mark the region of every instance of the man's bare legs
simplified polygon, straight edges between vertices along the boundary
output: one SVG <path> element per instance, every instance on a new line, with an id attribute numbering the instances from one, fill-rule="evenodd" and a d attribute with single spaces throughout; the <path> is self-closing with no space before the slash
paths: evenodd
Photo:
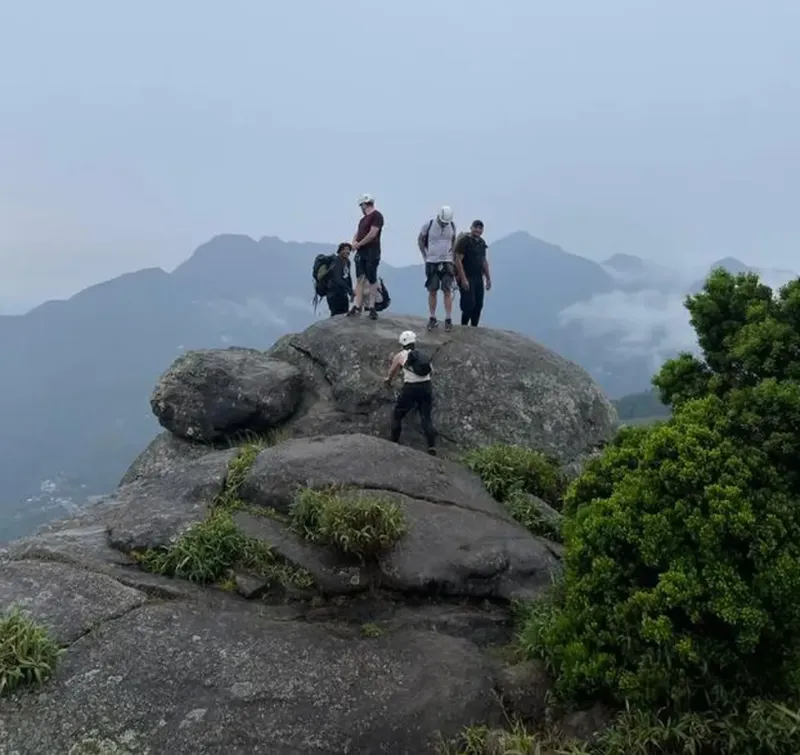
<path id="1" fill-rule="evenodd" d="M 355 288 L 354 305 L 357 309 L 361 309 L 363 303 L 364 295 L 366 284 L 366 279 L 364 275 L 358 277 Z"/>

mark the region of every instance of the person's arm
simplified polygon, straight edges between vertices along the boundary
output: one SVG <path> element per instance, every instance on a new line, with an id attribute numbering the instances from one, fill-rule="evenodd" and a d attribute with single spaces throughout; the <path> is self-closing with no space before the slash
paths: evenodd
<path id="1" fill-rule="evenodd" d="M 407 350 L 402 350 L 393 357 L 388 374 L 385 381 L 389 385 L 402 367 L 407 357 Z"/>
<path id="2" fill-rule="evenodd" d="M 422 255 L 423 261 L 427 261 L 427 252 L 426 237 L 428 234 L 429 223 L 425 223 L 421 228 L 417 238 L 418 247 Z"/>
<path id="3" fill-rule="evenodd" d="M 454 260 L 457 276 L 463 287 L 468 289 L 468 282 L 465 273 L 463 264 L 466 236 L 460 239 L 455 245 L 454 250 Z"/>
<path id="4" fill-rule="evenodd" d="M 482 267 L 483 274 L 485 278 L 485 285 L 487 290 L 491 289 L 492 284 L 490 270 L 487 253 L 488 249 L 484 250 L 484 256 L 483 260 Z"/>

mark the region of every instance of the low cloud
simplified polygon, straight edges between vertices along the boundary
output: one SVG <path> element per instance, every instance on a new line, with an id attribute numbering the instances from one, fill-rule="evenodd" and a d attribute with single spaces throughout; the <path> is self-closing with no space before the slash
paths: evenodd
<path id="1" fill-rule="evenodd" d="M 683 351 L 696 351 L 697 339 L 689 321 L 689 314 L 684 305 L 685 292 L 647 289 L 638 291 L 615 291 L 595 296 L 567 307 L 558 315 L 562 324 L 580 328 L 582 334 L 588 338 L 603 339 L 609 349 L 619 357 L 646 357 L 655 372 L 668 359 Z M 770 269 L 758 271 L 762 281 L 775 290 L 797 277 L 795 273 L 785 270 Z"/>
<path id="2" fill-rule="evenodd" d="M 573 304 L 562 311 L 559 316 L 561 324 L 578 326 L 586 337 L 602 339 L 608 342 L 608 347 L 621 357 L 639 356 L 648 358 L 654 371 L 667 359 L 682 351 L 691 351 L 697 348 L 697 341 L 684 305 L 684 296 L 676 293 L 665 293 L 653 290 L 643 290 L 636 292 L 615 291 L 595 296 L 590 299 Z"/>

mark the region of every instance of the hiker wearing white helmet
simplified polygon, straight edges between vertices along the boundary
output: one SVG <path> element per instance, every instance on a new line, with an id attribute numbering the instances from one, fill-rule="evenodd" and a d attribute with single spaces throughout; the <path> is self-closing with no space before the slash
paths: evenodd
<path id="1" fill-rule="evenodd" d="M 404 417 L 414 408 L 418 409 L 423 431 L 427 441 L 429 454 L 435 455 L 436 432 L 432 422 L 433 397 L 431 376 L 433 368 L 429 357 L 417 349 L 416 334 L 412 331 L 404 331 L 398 339 L 402 349 L 394 356 L 385 383 L 390 386 L 396 374 L 402 370 L 403 386 L 393 409 L 391 421 L 391 441 L 399 442 Z"/>
<path id="2" fill-rule="evenodd" d="M 357 282 L 353 307 L 348 311 L 348 316 L 359 315 L 363 309 L 368 310 L 370 319 L 377 319 L 377 313 L 375 309 L 375 299 L 377 292 L 378 275 L 381 253 L 381 238 L 384 221 L 382 213 L 375 208 L 374 198 L 366 192 L 359 197 L 358 202 L 362 215 L 352 242 L 353 248 L 356 252 L 355 265 Z"/>
<path id="3" fill-rule="evenodd" d="M 455 272 L 453 251 L 457 234 L 456 227 L 453 221 L 453 210 L 448 206 L 442 206 L 436 217 L 423 224 L 418 236 L 418 246 L 425 262 L 425 286 L 428 291 L 429 317 L 427 328 L 431 330 L 438 326 L 437 316 L 438 292 L 441 288 L 443 294 L 445 313 L 445 330 L 452 331 L 452 315 L 453 293 L 455 282 Z"/>

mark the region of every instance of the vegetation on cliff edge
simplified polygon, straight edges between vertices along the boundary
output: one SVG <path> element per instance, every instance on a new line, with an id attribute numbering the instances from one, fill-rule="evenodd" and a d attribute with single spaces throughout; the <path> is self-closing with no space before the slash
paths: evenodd
<path id="1" fill-rule="evenodd" d="M 391 498 L 375 493 L 335 488 L 299 490 L 291 508 L 292 530 L 310 542 L 331 546 L 344 553 L 356 555 L 363 558 L 371 558 L 391 547 L 407 533 L 407 524 L 402 510 Z"/>
<path id="2" fill-rule="evenodd" d="M 33 684 L 40 685 L 51 676 L 63 651 L 52 638 L 46 628 L 40 625 L 17 607 L 11 607 L 0 620 L 0 696 L 7 695 L 23 685 Z"/>
<path id="3" fill-rule="evenodd" d="M 313 578 L 306 570 L 286 563 L 278 557 L 268 543 L 245 536 L 236 525 L 232 513 L 242 507 L 238 492 L 258 453 L 275 439 L 265 439 L 251 439 L 241 446 L 229 464 L 227 477 L 223 490 L 214 502 L 206 519 L 194 525 L 167 548 L 153 549 L 135 554 L 140 566 L 148 571 L 204 584 L 226 580 L 233 570 L 243 570 L 254 574 L 276 585 L 306 589 L 314 585 Z"/>
<path id="4" fill-rule="evenodd" d="M 512 517 L 533 534 L 560 541 L 559 517 L 553 515 L 562 509 L 562 501 L 566 487 L 566 480 L 557 462 L 539 451 L 515 445 L 498 443 L 474 449 L 467 453 L 463 460 L 467 467 L 480 476 L 488 492 L 505 507 Z M 546 514 L 536 499 L 544 501 L 553 511 Z"/>
<path id="5" fill-rule="evenodd" d="M 800 747 L 800 629 L 800 381 L 800 279 L 774 293 L 753 274 L 732 275 L 716 269 L 699 294 L 685 301 L 700 345 L 700 355 L 686 353 L 666 363 L 654 381 L 663 402 L 673 410 L 671 418 L 653 427 L 626 428 L 569 488 L 564 501 L 565 570 L 551 601 L 530 608 L 519 636 L 525 655 L 543 659 L 553 677 L 555 698 L 566 707 L 602 701 L 621 711 L 615 723 L 582 751 L 598 755 L 750 755 L 754 753 L 796 755 Z M 484 740 L 484 752 L 572 753 L 575 749 L 516 743 L 491 750 Z M 482 750 L 460 748 L 465 755 Z"/>

